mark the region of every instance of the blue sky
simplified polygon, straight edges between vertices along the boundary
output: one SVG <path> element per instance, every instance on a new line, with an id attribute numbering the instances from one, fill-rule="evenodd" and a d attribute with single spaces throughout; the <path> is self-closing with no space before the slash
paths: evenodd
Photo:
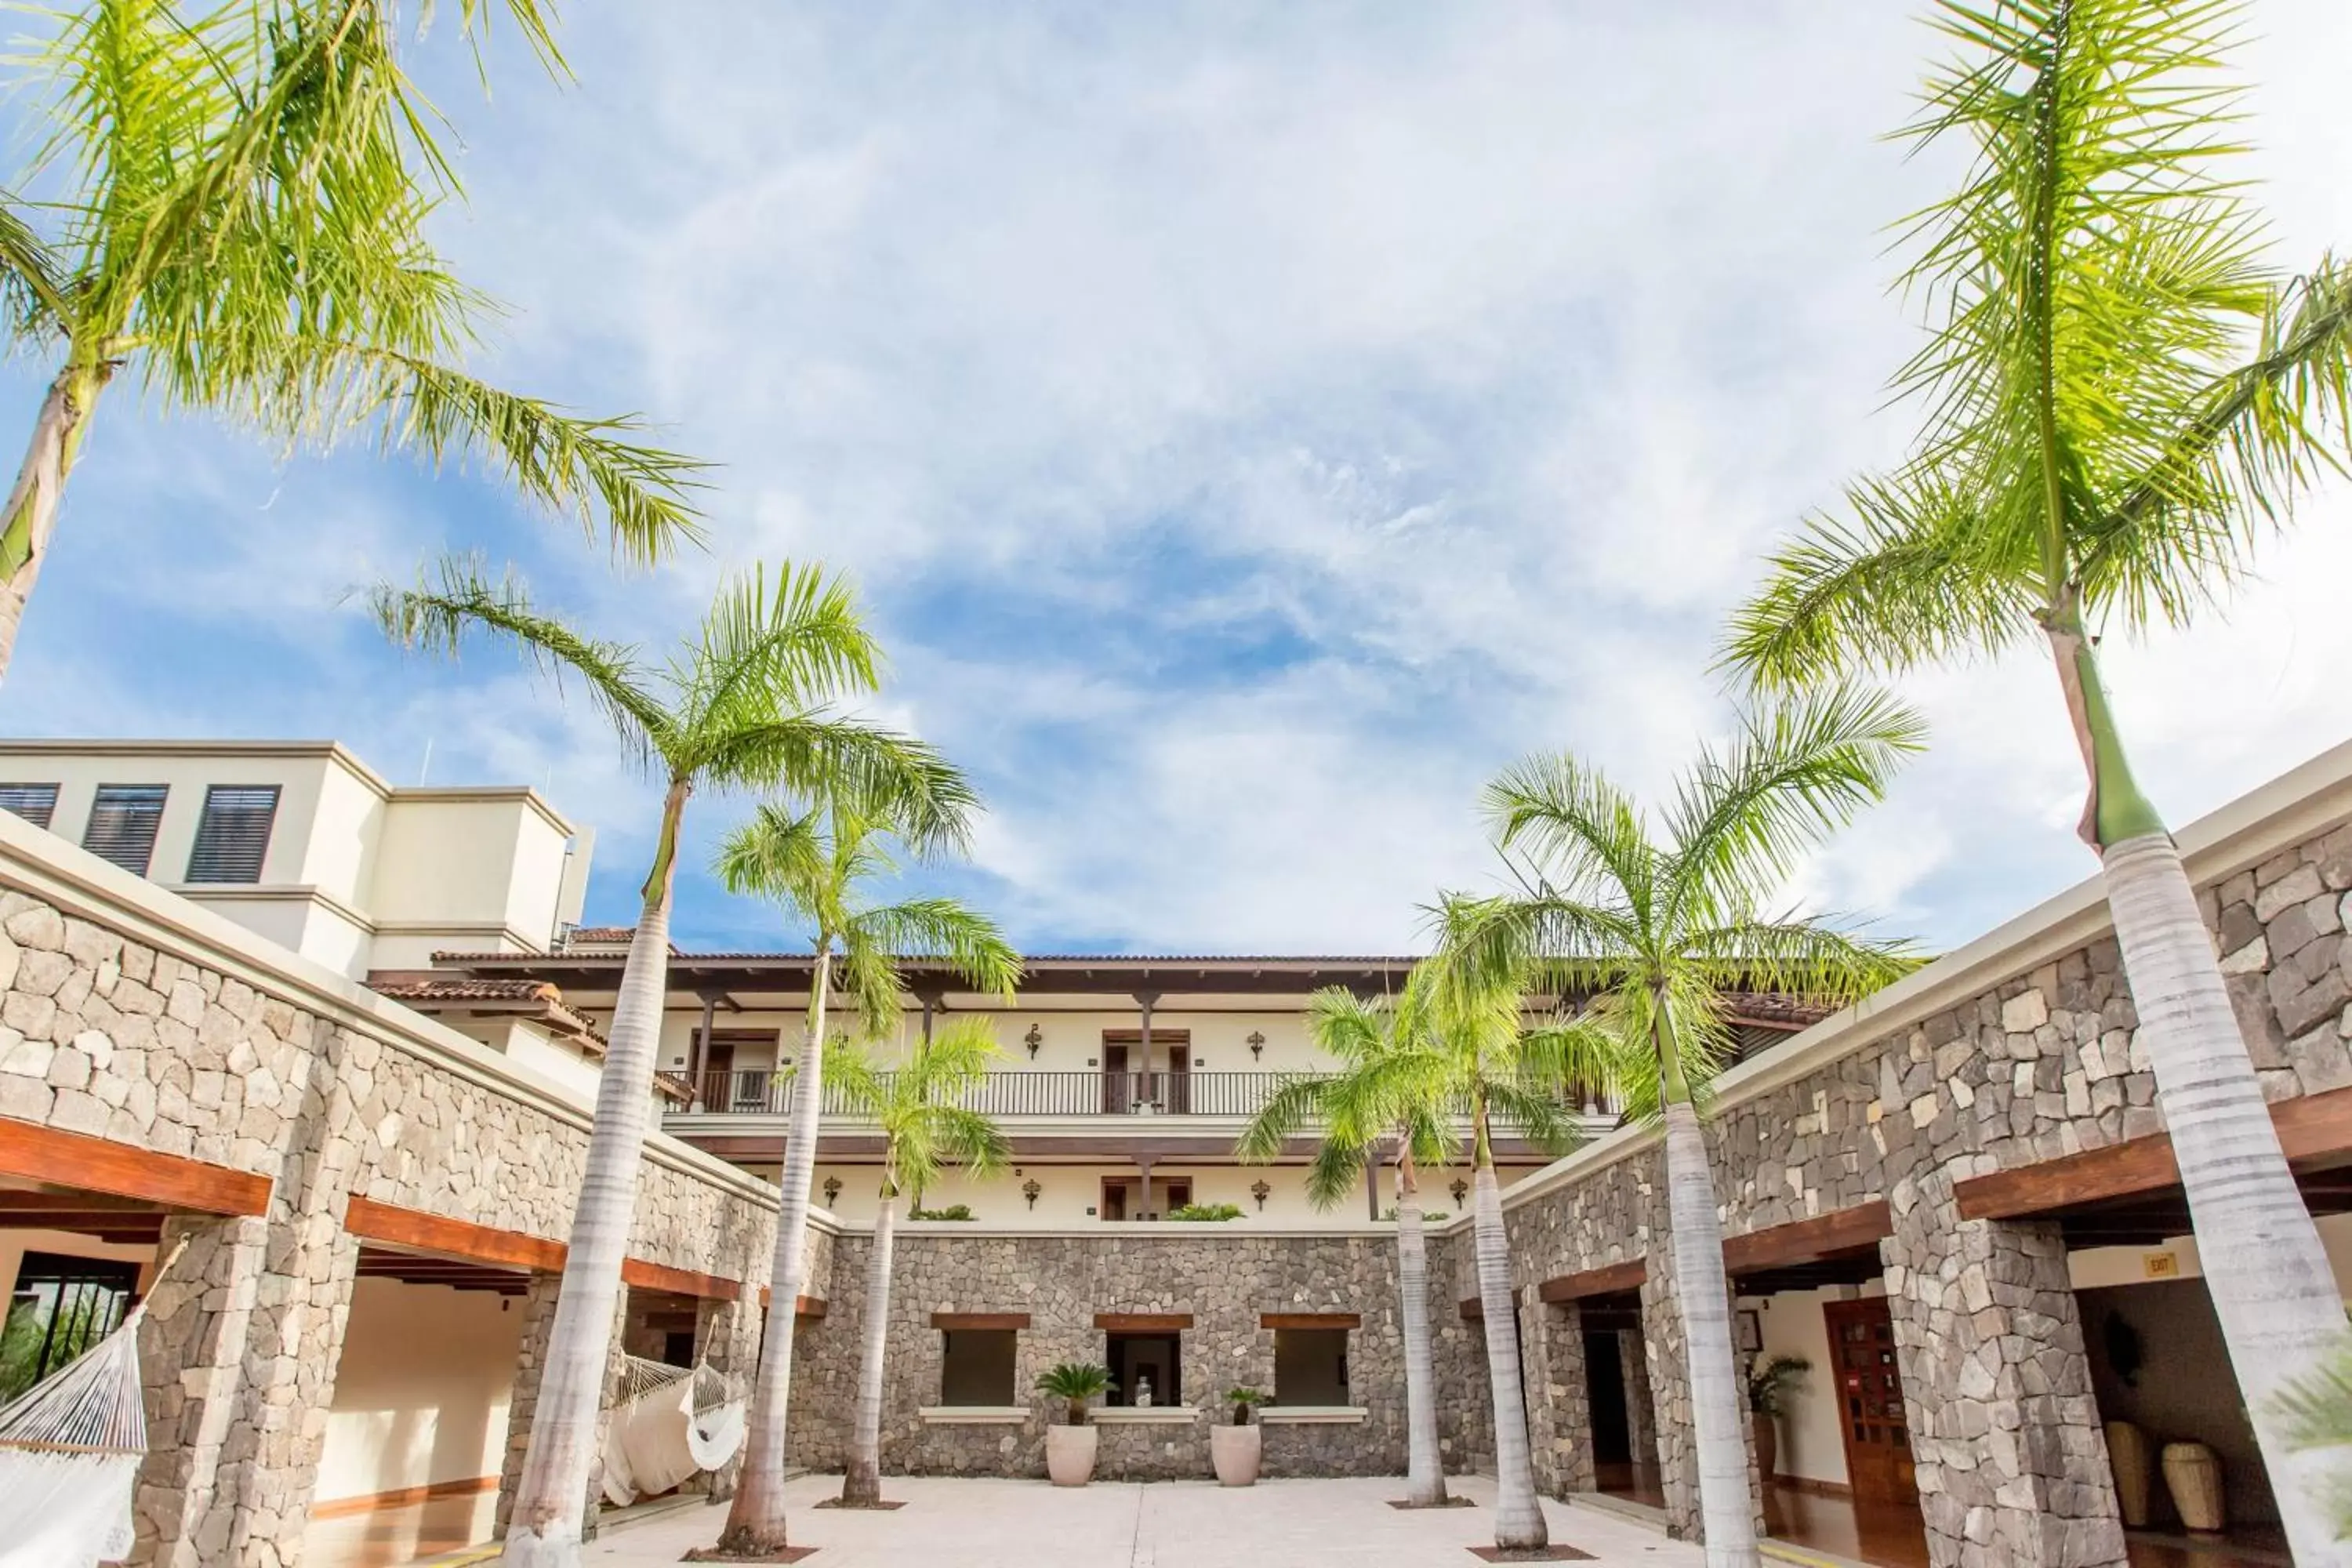
<path id="1" fill-rule="evenodd" d="M 756 559 L 819 558 L 856 577 L 894 659 L 879 712 L 937 741 L 970 768 L 993 804 L 972 866 L 935 879 L 988 905 L 1034 950 L 1366 951 L 1413 945 L 1419 900 L 1490 876 L 1471 809 L 1480 782 L 1528 750 L 1572 747 L 1648 792 L 1730 711 L 1706 663 L 1715 628 L 1772 539 L 1906 439 L 1881 388 L 1915 338 L 1888 279 L 1885 226 L 1937 193 L 1951 171 L 1886 144 L 1933 40 L 1900 6 L 1738 4 L 1638 8 L 1558 5 L 574 6 L 564 36 L 580 79 L 561 91 L 502 50 L 488 104 L 439 38 L 422 67 L 461 137 L 470 198 L 438 231 L 460 271 L 514 307 L 475 369 L 589 410 L 639 409 L 717 464 L 709 552 L 651 576 L 617 574 L 569 527 L 527 515 L 489 485 L 353 450 L 292 460 L 202 422 L 163 422 L 125 395 L 103 408 L 0 706 L 9 733 L 341 737 L 394 781 L 471 782 L 530 782 L 600 834 L 591 916 L 628 919 L 656 796 L 617 766 L 595 723 L 493 654 L 446 669 L 392 655 L 341 595 L 451 545 L 519 562 L 543 600 L 607 634 L 659 643 L 688 624 L 721 570 Z M 2080 785 L 2048 671 L 2028 659 L 1911 679 L 1937 745 L 1876 813 L 1806 870 L 1791 895 L 1943 944 L 1962 941 L 2093 868 L 2068 832 Z M 2148 784 L 2182 821 L 2352 734 L 2347 492 L 2315 500 L 2223 618 L 2115 654 L 2111 674 Z M 2352 128 L 2337 104 L 2352 15 L 2326 0 L 2262 0 L 2245 61 L 2282 263 L 2352 243 Z M 688 944 L 768 943 L 775 927 L 691 874 L 677 921 Z M 0 407 L 29 422 L 41 367 L 15 363 Z M 696 804 L 694 865 L 743 803 Z"/>

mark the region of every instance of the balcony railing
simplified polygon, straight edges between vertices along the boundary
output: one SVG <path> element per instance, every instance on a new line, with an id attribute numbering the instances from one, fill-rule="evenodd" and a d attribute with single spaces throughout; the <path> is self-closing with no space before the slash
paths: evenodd
<path id="1" fill-rule="evenodd" d="M 1019 1070 L 992 1074 L 958 1098 L 962 1107 L 996 1118 L 1123 1116 L 1193 1116 L 1245 1120 L 1262 1110 L 1275 1089 L 1297 1075 L 1263 1071 L 1134 1072 Z M 705 1072 L 698 1109 L 702 1114 L 782 1115 L 790 1111 L 792 1077 L 767 1069 Z M 827 1086 L 821 1110 L 828 1117 L 852 1117 L 856 1112 L 837 1086 Z M 1579 1106 L 1597 1103 L 1572 1096 Z"/>

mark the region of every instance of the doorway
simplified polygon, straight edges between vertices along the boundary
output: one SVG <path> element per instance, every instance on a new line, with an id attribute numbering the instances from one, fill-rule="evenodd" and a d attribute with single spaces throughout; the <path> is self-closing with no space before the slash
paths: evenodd
<path id="1" fill-rule="evenodd" d="M 1104 1114 L 1189 1114 L 1192 1106 L 1190 1031 L 1153 1029 L 1148 1048 L 1139 1030 L 1104 1030 L 1102 1051 L 1101 1104 Z"/>
<path id="2" fill-rule="evenodd" d="M 1151 1208 L 1145 1209 L 1140 1178 L 1102 1178 L 1097 1217 L 1105 1221 L 1157 1220 L 1168 1210 L 1182 1207 L 1192 1203 L 1192 1188 L 1190 1177 L 1155 1178 L 1151 1184 Z"/>
<path id="3" fill-rule="evenodd" d="M 1822 1303 L 1832 1356 L 1831 1375 L 1836 1396 L 1852 1493 L 1857 1503 L 1915 1503 L 1918 1495 L 1889 1307 L 1884 1297 Z"/>

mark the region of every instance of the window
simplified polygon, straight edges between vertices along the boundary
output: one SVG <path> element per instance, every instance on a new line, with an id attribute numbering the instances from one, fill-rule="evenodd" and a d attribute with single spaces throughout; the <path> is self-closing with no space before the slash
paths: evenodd
<path id="1" fill-rule="evenodd" d="M 213 785 L 207 791 L 185 878 L 188 883 L 258 883 L 280 792 L 278 784 L 255 786 Z"/>
<path id="2" fill-rule="evenodd" d="M 1106 1335 L 1106 1361 L 1115 1384 L 1106 1402 L 1118 1406 L 1134 1405 L 1145 1386 L 1150 1389 L 1150 1403 L 1158 1407 L 1181 1405 L 1181 1338 L 1176 1332 L 1110 1332 Z"/>
<path id="3" fill-rule="evenodd" d="M 1011 1407 L 1020 1403 L 1015 1388 L 1016 1331 L 1005 1330 L 943 1329 L 943 1355 L 940 1404 L 947 1406 Z"/>
<path id="4" fill-rule="evenodd" d="M 146 876 L 168 790 L 164 785 L 107 785 L 99 786 L 81 847 L 137 876 Z"/>
<path id="5" fill-rule="evenodd" d="M 137 1284 L 137 1264 L 26 1251 L 23 1256 L 0 1339 L 0 1404 L 4 1404 L 71 1362 L 115 1329 L 128 1310 Z"/>
<path id="6" fill-rule="evenodd" d="M 1278 1405 L 1348 1406 L 1348 1330 L 1333 1329 L 1278 1329 L 1275 1331 L 1275 1400 Z"/>
<path id="7" fill-rule="evenodd" d="M 57 784 L 0 784 L 0 808 L 15 813 L 38 827 L 47 828 L 50 826 L 58 792 Z"/>

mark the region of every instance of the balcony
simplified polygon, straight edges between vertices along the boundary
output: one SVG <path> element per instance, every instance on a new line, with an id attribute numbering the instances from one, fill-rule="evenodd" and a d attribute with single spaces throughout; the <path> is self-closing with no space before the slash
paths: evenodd
<path id="1" fill-rule="evenodd" d="M 1269 1071 L 1182 1071 L 1017 1070 L 992 1074 L 961 1099 L 964 1108 L 998 1119 L 1120 1117 L 1191 1117 L 1240 1121 L 1257 1115 L 1277 1087 L 1299 1075 Z M 696 1109 L 677 1108 L 671 1114 L 782 1117 L 789 1112 L 793 1080 L 789 1074 L 762 1069 L 705 1072 Z M 852 1119 L 855 1114 L 836 1088 L 828 1088 L 821 1110 L 826 1118 Z M 1609 1114 L 1589 1097 L 1575 1097 L 1590 1116 Z"/>

